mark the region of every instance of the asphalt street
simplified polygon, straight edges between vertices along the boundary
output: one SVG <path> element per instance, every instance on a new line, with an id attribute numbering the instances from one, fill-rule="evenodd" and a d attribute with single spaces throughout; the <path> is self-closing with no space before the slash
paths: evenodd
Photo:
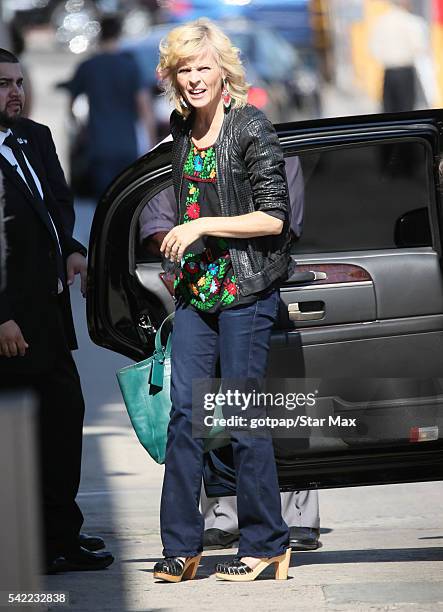
<path id="1" fill-rule="evenodd" d="M 247 610 L 266 611 L 291 609 L 299 612 L 397 610 L 432 611 L 443 610 L 443 518 L 442 514 L 443 486 L 440 482 L 320 491 L 320 503 L 323 547 L 316 552 L 294 553 L 287 583 L 264 579 L 252 583 L 236 584 L 220 582 L 210 575 L 216 561 L 225 560 L 232 551 L 214 551 L 205 555 L 196 580 L 175 585 L 155 583 L 152 576 L 153 563 L 162 556 L 159 532 L 159 502 L 163 468 L 152 461 L 138 443 L 129 423 L 116 382 L 115 371 L 127 363 L 127 359 L 93 345 L 88 336 L 85 319 L 85 306 L 77 283 L 72 291 L 76 324 L 80 347 L 75 356 L 81 376 L 87 405 L 84 439 L 83 472 L 79 501 L 85 515 L 85 532 L 103 535 L 117 560 L 106 571 L 75 573 L 45 577 L 43 586 L 52 591 L 62 590 L 70 593 L 70 610 L 81 612 L 104 611 L 112 612 L 159 610 Z M 52 127 L 62 162 L 66 160 L 65 96 L 54 91 L 53 84 L 69 76 L 76 58 L 51 51 L 44 40 L 35 40 L 26 61 L 33 80 L 35 105 L 33 118 Z M 358 96 L 329 89 L 325 94 L 325 114 L 352 114 L 375 110 L 375 104 Z M 88 234 L 88 209 L 77 203 L 79 223 L 75 232 L 81 239 Z"/>

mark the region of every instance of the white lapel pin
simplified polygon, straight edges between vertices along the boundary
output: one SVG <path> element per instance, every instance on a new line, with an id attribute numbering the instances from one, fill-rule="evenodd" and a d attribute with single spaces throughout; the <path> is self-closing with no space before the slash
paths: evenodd
<path id="1" fill-rule="evenodd" d="M 18 143 L 23 144 L 28 144 L 28 143 L 27 139 L 21 138 L 17 138 Z"/>

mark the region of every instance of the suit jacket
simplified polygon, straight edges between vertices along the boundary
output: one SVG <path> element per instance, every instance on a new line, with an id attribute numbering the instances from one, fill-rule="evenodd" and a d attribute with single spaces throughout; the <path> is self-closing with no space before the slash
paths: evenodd
<path id="1" fill-rule="evenodd" d="M 46 206 L 56 227 L 64 260 L 73 252 L 86 253 L 85 247 L 72 238 L 74 215 L 72 196 L 66 182 L 55 148 L 49 128 L 28 119 L 21 119 L 12 129 L 15 136 L 21 140 L 23 150 L 39 179 L 44 193 L 44 205 L 36 201 L 16 170 L 0 154 L 0 169 L 3 175 L 5 204 L 7 252 L 6 267 L 6 288 L 0 295 L 0 324 L 12 318 L 19 326 L 29 347 L 24 357 L 0 358 L 0 379 L 9 372 L 34 373 L 50 369 L 54 358 L 54 343 L 65 342 L 70 349 L 77 348 L 68 287 L 58 296 L 57 289 L 58 280 L 56 258 L 58 246 L 57 238 L 44 206 Z M 63 323 L 60 323 L 60 309 Z"/>

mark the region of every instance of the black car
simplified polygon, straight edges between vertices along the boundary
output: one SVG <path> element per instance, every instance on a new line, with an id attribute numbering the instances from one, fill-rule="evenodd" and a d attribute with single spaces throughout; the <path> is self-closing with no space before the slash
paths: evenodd
<path id="1" fill-rule="evenodd" d="M 282 124 L 276 127 L 286 157 L 299 156 L 305 180 L 305 209 L 303 234 L 292 250 L 298 266 L 295 274 L 281 286 L 281 307 L 271 344 L 269 377 L 312 380 L 334 420 L 356 420 L 357 426 L 337 429 L 332 436 L 312 424 L 303 437 L 277 437 L 274 444 L 281 490 L 293 490 L 435 480 L 443 479 L 443 275 L 442 271 L 443 215 L 439 169 L 443 132 L 443 111 L 432 110 L 393 115 L 375 115 Z M 113 182 L 98 205 L 91 232 L 87 308 L 89 332 L 94 343 L 139 361 L 152 353 L 154 332 L 174 305 L 159 259 L 140 248 L 138 218 L 153 196 L 171 184 L 171 143 L 164 143 L 142 158 Z M 233 494 L 235 479 L 229 447 L 205 454 L 205 485 L 209 495 Z"/>

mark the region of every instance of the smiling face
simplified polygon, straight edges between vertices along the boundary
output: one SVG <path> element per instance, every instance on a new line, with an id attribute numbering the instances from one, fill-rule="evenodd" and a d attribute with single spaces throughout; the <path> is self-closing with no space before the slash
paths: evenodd
<path id="1" fill-rule="evenodd" d="M 25 97 L 23 86 L 23 75 L 19 63 L 12 63 L 0 62 L 0 127 L 6 129 L 12 126 L 22 113 Z"/>
<path id="2" fill-rule="evenodd" d="M 198 55 L 181 61 L 177 69 L 177 83 L 181 94 L 187 104 L 195 108 L 196 110 L 208 108 L 221 102 L 221 92 L 223 75 L 212 50 L 208 48 Z"/>

